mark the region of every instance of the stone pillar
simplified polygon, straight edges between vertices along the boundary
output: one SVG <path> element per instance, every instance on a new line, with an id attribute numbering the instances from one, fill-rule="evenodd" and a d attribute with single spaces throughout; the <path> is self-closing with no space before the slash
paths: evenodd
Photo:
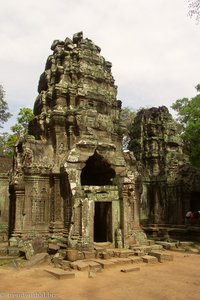
<path id="1" fill-rule="evenodd" d="M 53 196 L 53 201 L 54 205 L 51 207 L 54 211 L 53 212 L 53 221 L 51 221 L 50 227 L 50 231 L 56 233 L 62 233 L 64 229 L 64 223 L 63 204 L 63 200 L 61 196 L 60 187 L 60 179 L 58 176 L 54 175 L 53 180 L 54 184 L 53 193 L 52 198 Z"/>
<path id="2" fill-rule="evenodd" d="M 15 218 L 14 231 L 13 236 L 20 236 L 22 233 L 23 229 L 23 225 L 24 209 L 24 201 L 25 197 L 24 190 L 16 190 L 16 199 L 15 214 Z"/>

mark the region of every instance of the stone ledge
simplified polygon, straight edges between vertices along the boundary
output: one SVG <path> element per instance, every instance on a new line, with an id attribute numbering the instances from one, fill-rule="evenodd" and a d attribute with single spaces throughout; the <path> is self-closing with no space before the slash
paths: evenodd
<path id="1" fill-rule="evenodd" d="M 69 272 L 61 270 L 54 270 L 47 269 L 43 270 L 54 276 L 55 278 L 60 279 L 64 279 L 75 278 L 75 273 L 71 272 Z"/>
<path id="2" fill-rule="evenodd" d="M 153 264 L 158 262 L 158 259 L 154 256 L 146 255 L 142 257 L 143 262 L 146 263 Z"/>

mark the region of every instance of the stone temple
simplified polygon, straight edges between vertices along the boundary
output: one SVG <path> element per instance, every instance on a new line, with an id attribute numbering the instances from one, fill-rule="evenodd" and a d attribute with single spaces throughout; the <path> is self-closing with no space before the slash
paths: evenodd
<path id="1" fill-rule="evenodd" d="M 39 79 L 38 94 L 34 104 L 34 119 L 30 122 L 28 136 L 21 133 L 16 144 L 12 169 L 8 178 L 10 161 L 0 158 L 0 241 L 10 241 L 9 245 L 20 247 L 24 242 L 40 238 L 44 244 L 61 242 L 67 247 L 86 251 L 99 246 L 123 248 L 131 248 L 135 245 L 147 243 L 146 234 L 158 238 L 199 239 L 200 223 L 189 226 L 185 222 L 186 211 L 200 211 L 200 170 L 192 167 L 183 151 L 183 147 L 176 123 L 166 107 L 143 109 L 138 112 L 133 122 L 130 137 L 129 150 L 123 151 L 122 143 L 123 135 L 123 126 L 121 116 L 121 101 L 117 99 L 117 89 L 111 71 L 112 65 L 101 56 L 101 49 L 90 40 L 83 38 L 83 33 L 74 34 L 73 39 L 55 40 L 51 46 L 52 54 L 48 57 L 44 71 Z"/>
<path id="2" fill-rule="evenodd" d="M 139 226 L 139 193 L 138 174 L 133 156 L 129 153 L 123 153 L 122 146 L 122 135 L 120 120 L 121 101 L 117 100 L 117 89 L 111 71 L 112 64 L 103 58 L 100 53 L 101 49 L 88 39 L 84 39 L 81 31 L 73 36 L 72 40 L 67 37 L 64 41 L 55 40 L 51 46 L 52 54 L 48 57 L 44 71 L 40 78 L 38 88 L 38 96 L 34 105 L 34 119 L 29 125 L 29 134 L 25 139 L 22 133 L 15 147 L 14 166 L 10 188 L 11 195 L 10 228 L 11 236 L 18 240 L 40 234 L 44 239 L 65 237 L 68 246 L 80 249 L 93 249 L 94 243 L 107 242 L 116 247 L 128 247 L 132 244 L 145 239 L 145 235 Z"/>

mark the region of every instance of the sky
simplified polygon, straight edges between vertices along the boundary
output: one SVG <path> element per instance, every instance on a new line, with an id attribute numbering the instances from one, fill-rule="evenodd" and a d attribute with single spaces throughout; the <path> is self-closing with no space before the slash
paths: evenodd
<path id="1" fill-rule="evenodd" d="M 39 78 L 44 69 L 47 58 L 52 52 L 50 48 L 53 40 L 58 39 L 65 40 L 66 36 L 71 38 L 75 32 L 83 31 L 84 37 L 90 39 L 97 45 L 101 47 L 101 54 L 107 60 L 112 62 L 112 71 L 118 90 L 118 99 L 122 100 L 123 106 L 137 110 L 142 107 L 160 106 L 165 105 L 170 109 L 172 103 L 181 98 L 186 97 L 190 98 L 196 95 L 195 87 L 200 81 L 200 58 L 199 54 L 200 44 L 200 27 L 195 20 L 188 17 L 188 0 L 103 0 L 99 1 L 91 0 L 20 0 L 14 1 L 0 0 L 0 39 L 1 43 L 0 52 L 0 82 L 6 93 L 5 99 L 13 116 L 4 126 L 3 131 L 7 130 L 14 123 L 20 108 L 25 107 L 32 108 L 37 95 L 37 89 Z"/>

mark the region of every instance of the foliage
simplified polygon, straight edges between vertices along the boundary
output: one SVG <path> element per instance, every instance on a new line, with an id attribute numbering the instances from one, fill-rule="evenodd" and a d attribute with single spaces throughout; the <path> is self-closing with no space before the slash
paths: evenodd
<path id="1" fill-rule="evenodd" d="M 20 108 L 20 110 L 18 114 L 17 120 L 18 122 L 10 128 L 14 134 L 18 134 L 21 132 L 19 131 L 24 131 L 25 136 L 28 132 L 28 126 L 29 122 L 33 119 L 34 116 L 32 110 L 29 108 L 23 107 L 25 108 Z"/>
<path id="2" fill-rule="evenodd" d="M 21 132 L 25 135 L 29 134 L 28 133 L 28 127 L 29 121 L 31 121 L 32 120 L 34 116 L 31 109 L 29 108 L 21 108 L 18 114 L 17 121 L 17 123 L 11 127 L 11 129 L 13 133 L 11 134 L 9 134 L 5 133 L 3 137 L 2 135 L 0 138 L 0 150 L 4 155 L 11 156 L 13 153 L 13 148 L 17 140 L 17 139 Z"/>
<path id="3" fill-rule="evenodd" d="M 178 117 L 177 119 L 182 128 L 182 137 L 186 147 L 186 151 L 187 151 L 190 157 L 190 160 L 192 164 L 198 167 L 200 167 L 200 93 L 199 95 L 200 89 L 200 85 L 197 85 L 196 87 L 198 94 L 194 97 L 190 99 L 187 98 L 179 99 L 172 105 L 172 108 L 178 113 Z"/>
<path id="4" fill-rule="evenodd" d="M 0 128 L 2 128 L 2 124 L 6 122 L 7 122 L 8 119 L 12 116 L 10 112 L 8 110 L 8 105 L 4 98 L 5 98 L 5 90 L 4 92 L 3 87 L 4 86 L 0 85 Z"/>
<path id="5" fill-rule="evenodd" d="M 123 129 L 123 149 L 127 149 L 128 148 L 128 144 L 130 139 L 130 132 L 133 121 L 135 117 L 136 113 L 132 108 L 128 107 L 123 107 L 125 108 L 122 108 L 120 117 L 121 121 L 121 126 Z"/>
<path id="6" fill-rule="evenodd" d="M 189 10 L 188 15 L 191 17 L 195 16 L 197 23 L 199 23 L 200 19 L 200 0 L 188 0 L 189 2 Z"/>

